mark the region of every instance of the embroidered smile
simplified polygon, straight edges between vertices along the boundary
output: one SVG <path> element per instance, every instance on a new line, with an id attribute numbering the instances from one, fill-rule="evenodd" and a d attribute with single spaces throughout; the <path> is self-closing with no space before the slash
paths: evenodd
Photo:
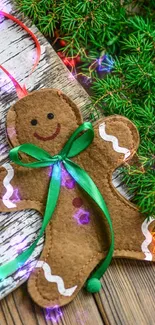
<path id="1" fill-rule="evenodd" d="M 34 137 L 35 137 L 39 140 L 46 141 L 55 139 L 60 132 L 61 126 L 59 122 L 57 125 L 56 131 L 51 135 L 46 137 L 44 137 L 40 135 L 36 132 L 34 133 Z"/>

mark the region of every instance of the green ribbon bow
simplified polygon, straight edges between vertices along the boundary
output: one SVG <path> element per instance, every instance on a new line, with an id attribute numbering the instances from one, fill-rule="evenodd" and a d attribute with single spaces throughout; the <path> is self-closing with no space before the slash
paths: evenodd
<path id="1" fill-rule="evenodd" d="M 10 159 L 15 163 L 21 166 L 29 168 L 36 168 L 52 166 L 52 172 L 47 199 L 45 212 L 42 226 L 36 240 L 33 243 L 30 247 L 14 259 L 0 267 L 0 280 L 5 278 L 14 272 L 26 262 L 33 252 L 39 240 L 43 234 L 48 224 L 52 217 L 58 201 L 61 184 L 61 161 L 65 168 L 75 181 L 83 188 L 99 207 L 107 219 L 110 228 L 111 236 L 111 244 L 106 257 L 102 263 L 87 282 L 87 290 L 93 292 L 98 291 L 100 287 L 99 280 L 108 267 L 111 261 L 114 249 L 114 236 L 111 218 L 104 200 L 99 190 L 93 181 L 86 172 L 78 165 L 69 159 L 77 155 L 87 148 L 92 142 L 94 138 L 94 131 L 91 123 L 85 122 L 76 129 L 58 155 L 52 156 L 44 150 L 32 144 L 24 144 L 10 150 Z M 36 159 L 36 161 L 28 163 L 24 163 L 19 157 L 19 151 Z"/>

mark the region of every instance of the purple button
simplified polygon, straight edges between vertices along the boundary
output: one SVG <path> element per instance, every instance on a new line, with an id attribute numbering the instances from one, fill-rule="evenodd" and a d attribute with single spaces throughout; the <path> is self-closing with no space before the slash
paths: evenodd
<path id="1" fill-rule="evenodd" d="M 74 207 L 79 208 L 83 205 L 83 200 L 79 197 L 77 197 L 73 199 L 72 203 Z"/>

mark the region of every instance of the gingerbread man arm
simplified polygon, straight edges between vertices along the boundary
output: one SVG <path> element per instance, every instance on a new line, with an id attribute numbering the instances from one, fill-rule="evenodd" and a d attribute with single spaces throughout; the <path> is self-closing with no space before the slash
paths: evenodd
<path id="1" fill-rule="evenodd" d="M 36 171 L 32 170 L 18 166 L 8 162 L 5 162 L 0 169 L 0 211 L 3 212 L 17 211 L 27 209 L 35 209 L 39 211 L 39 212 L 43 212 L 44 206 L 43 200 L 41 197 L 39 189 L 37 186 L 37 180 L 39 187 L 41 182 L 36 176 Z"/>
<path id="2" fill-rule="evenodd" d="M 139 144 L 139 135 L 137 130 L 135 126 L 126 118 L 121 116 L 115 115 L 100 120 L 95 124 L 94 129 L 95 135 L 93 143 L 83 152 L 75 160 L 80 164 L 82 164 L 83 168 L 87 171 L 97 185 L 102 191 L 101 185 L 103 178 L 105 182 L 112 181 L 112 175 L 115 170 L 122 165 L 128 162 L 133 156 L 136 152 Z"/>
<path id="3" fill-rule="evenodd" d="M 104 118 L 97 122 L 94 128 L 95 132 L 95 137 L 93 145 L 93 152 L 95 150 L 97 155 L 97 159 L 102 161 L 103 166 L 110 175 L 120 166 L 131 159 L 136 152 L 138 148 L 139 144 L 139 134 L 136 128 L 131 121 L 124 117 L 117 115 Z M 103 161 L 104 156 L 104 163 Z"/>
<path id="4" fill-rule="evenodd" d="M 146 259 L 146 250 L 143 244 L 144 240 L 144 235 L 143 226 L 147 217 L 141 214 L 137 207 L 120 194 L 114 186 L 112 182 L 112 175 L 115 170 L 129 160 L 137 150 L 139 143 L 139 135 L 137 129 L 128 119 L 121 116 L 112 116 L 103 119 L 97 122 L 94 128 L 95 132 L 95 138 L 91 146 L 86 151 L 82 153 L 78 159 L 78 161 L 91 177 L 92 178 L 102 194 L 107 205 L 112 219 L 115 235 L 115 249 L 114 256 L 142 259 Z"/>

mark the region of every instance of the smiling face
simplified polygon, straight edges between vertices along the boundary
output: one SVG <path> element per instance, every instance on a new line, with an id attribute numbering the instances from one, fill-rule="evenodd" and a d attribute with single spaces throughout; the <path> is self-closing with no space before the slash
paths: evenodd
<path id="1" fill-rule="evenodd" d="M 52 154 L 57 154 L 62 148 L 65 143 L 76 128 L 82 123 L 82 119 L 78 109 L 74 103 L 65 95 L 59 91 L 52 89 L 45 89 L 38 91 L 34 92 L 17 102 L 10 110 L 7 117 L 7 132 L 9 141 L 11 145 L 15 147 L 20 144 L 27 143 L 32 143 L 46 150 Z"/>
<path id="2" fill-rule="evenodd" d="M 39 133 L 38 132 L 34 132 L 34 135 L 33 133 L 34 137 L 36 137 L 38 140 L 43 141 L 47 141 L 55 139 L 59 134 L 61 129 L 61 124 L 59 123 L 57 123 L 56 130 L 53 130 L 53 133 L 49 136 L 45 136 L 39 135 Z M 47 119 L 51 120 L 55 118 L 55 115 L 52 113 L 48 113 L 47 115 Z M 31 121 L 31 125 L 34 126 L 36 126 L 38 124 L 38 120 L 36 119 L 32 119 Z M 47 125 L 47 122 L 46 123 Z"/>

